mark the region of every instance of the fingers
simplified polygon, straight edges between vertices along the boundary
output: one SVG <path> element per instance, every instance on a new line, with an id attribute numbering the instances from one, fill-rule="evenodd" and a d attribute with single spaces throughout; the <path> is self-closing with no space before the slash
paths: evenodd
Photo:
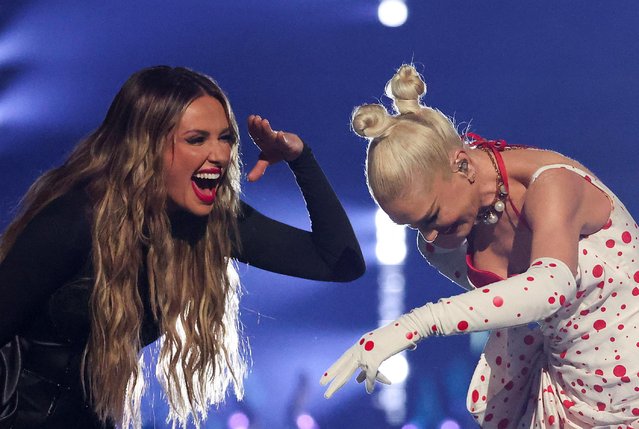
<path id="1" fill-rule="evenodd" d="M 374 372 L 377 372 L 375 371 L 368 371 L 370 372 L 366 373 L 365 385 L 367 393 L 369 394 L 373 393 L 375 385 L 375 377 Z"/>
<path id="2" fill-rule="evenodd" d="M 260 179 L 264 174 L 269 164 L 269 162 L 263 159 L 259 159 L 251 170 L 246 177 L 249 182 L 254 182 Z"/>
<path id="3" fill-rule="evenodd" d="M 335 373 L 335 377 L 329 386 L 324 395 L 325 398 L 328 399 L 348 381 L 352 376 L 357 368 L 357 363 L 354 361 L 350 361 L 348 365 L 339 372 Z"/>
<path id="4" fill-rule="evenodd" d="M 267 119 L 265 119 L 258 115 L 250 115 L 248 119 L 248 123 L 249 133 L 251 137 L 258 146 L 260 146 L 260 143 L 264 140 L 273 140 L 277 137 L 275 131 L 271 128 L 270 123 Z"/>
<path id="5" fill-rule="evenodd" d="M 374 371 L 375 375 L 373 375 L 373 371 L 371 371 L 363 374 L 363 378 L 366 382 L 365 387 L 366 385 L 366 390 L 368 394 L 372 394 L 374 390 L 375 386 L 375 381 L 388 385 L 392 384 L 388 378 L 378 371 Z"/>
<path id="6" fill-rule="evenodd" d="M 342 355 L 324 374 L 320 381 L 320 385 L 325 385 L 346 367 L 349 362 L 355 360 L 352 356 L 352 350 L 350 349 L 343 353 Z"/>
<path id="7" fill-rule="evenodd" d="M 358 366 L 357 359 L 355 358 L 352 348 L 344 353 L 324 374 L 320 380 L 320 385 L 325 385 L 331 382 L 324 395 L 328 399 L 350 379 Z"/>
<path id="8" fill-rule="evenodd" d="M 392 383 L 385 375 L 378 371 L 376 377 L 376 381 L 388 385 L 392 384 Z M 358 383 L 361 383 L 366 380 L 367 376 L 366 372 L 365 370 L 361 370 L 356 379 Z"/>
<path id="9" fill-rule="evenodd" d="M 377 373 L 376 380 L 380 382 L 387 385 L 391 385 L 392 384 L 391 382 L 385 375 L 378 371 Z"/>

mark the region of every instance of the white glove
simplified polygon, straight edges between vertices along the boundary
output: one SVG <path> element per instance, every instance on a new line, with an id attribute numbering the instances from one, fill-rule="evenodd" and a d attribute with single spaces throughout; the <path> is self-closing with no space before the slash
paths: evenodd
<path id="1" fill-rule="evenodd" d="M 417 341 L 433 335 L 448 335 L 505 328 L 542 320 L 565 308 L 569 309 L 577 291 L 575 278 L 565 263 L 553 258 L 539 258 L 533 262 L 526 272 L 499 282 L 416 308 L 388 325 L 363 336 L 361 340 L 344 353 L 337 362 L 330 367 L 320 380 L 320 384 L 325 385 L 333 380 L 324 397 L 329 398 L 348 381 L 358 367 L 363 370 L 356 379 L 360 382 L 366 379 L 366 389 L 369 394 L 373 391 L 375 380 L 388 384 L 388 379 L 378 372 L 379 365 L 394 354 L 409 348 L 414 348 Z"/>
<path id="2" fill-rule="evenodd" d="M 391 383 L 378 369 L 380 364 L 390 357 L 406 349 L 414 349 L 417 342 L 424 337 L 420 334 L 411 314 L 406 314 L 387 325 L 364 335 L 359 341 L 345 352 L 324 374 L 319 382 L 322 386 L 332 381 L 324 396 L 328 399 L 351 378 L 357 368 L 362 369 L 357 378 L 358 383 L 366 380 L 366 389 L 368 393 L 373 393 L 375 380 L 387 384 Z"/>

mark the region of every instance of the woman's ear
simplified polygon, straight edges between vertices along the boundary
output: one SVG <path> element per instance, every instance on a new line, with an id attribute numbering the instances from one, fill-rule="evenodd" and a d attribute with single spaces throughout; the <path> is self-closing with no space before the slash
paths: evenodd
<path id="1" fill-rule="evenodd" d="M 475 168 L 471 161 L 471 160 L 466 151 L 462 150 L 456 150 L 451 159 L 451 165 L 450 165 L 452 173 L 459 173 L 466 177 L 471 184 L 475 182 L 476 174 Z"/>

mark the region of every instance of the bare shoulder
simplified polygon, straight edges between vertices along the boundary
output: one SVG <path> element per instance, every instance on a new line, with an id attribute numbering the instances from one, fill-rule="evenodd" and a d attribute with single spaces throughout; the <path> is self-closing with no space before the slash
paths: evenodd
<path id="1" fill-rule="evenodd" d="M 540 209 L 546 212 L 569 214 L 577 210 L 583 201 L 583 197 L 587 182 L 579 175 L 571 171 L 564 168 L 553 168 L 545 171 L 538 176 L 535 181 L 530 184 L 526 193 L 525 206 L 527 213 L 535 213 Z"/>
<path id="2" fill-rule="evenodd" d="M 527 221 L 534 227 L 543 227 L 547 225 L 553 228 L 560 227 L 574 229 L 581 234 L 591 233 L 603 225 L 608 218 L 610 210 L 609 201 L 605 194 L 580 175 L 565 168 L 553 168 L 542 172 L 528 188 L 525 199 L 524 208 Z"/>
<path id="3" fill-rule="evenodd" d="M 547 165 L 556 164 L 566 164 L 587 171 L 583 165 L 576 161 L 560 153 L 549 150 L 526 149 L 524 150 L 513 150 L 504 152 L 504 158 L 507 162 L 509 176 L 521 183 L 526 187 L 529 187 L 531 178 L 537 170 Z"/>

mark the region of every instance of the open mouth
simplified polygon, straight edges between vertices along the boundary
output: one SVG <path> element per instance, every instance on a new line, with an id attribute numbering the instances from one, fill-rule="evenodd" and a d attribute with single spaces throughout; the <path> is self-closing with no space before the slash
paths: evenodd
<path id="1" fill-rule="evenodd" d="M 191 177 L 191 182 L 193 190 L 199 200 L 206 204 L 210 204 L 214 202 L 216 195 L 217 188 L 221 182 L 222 174 L 220 169 L 209 169 L 205 170 L 201 170 Z"/>

